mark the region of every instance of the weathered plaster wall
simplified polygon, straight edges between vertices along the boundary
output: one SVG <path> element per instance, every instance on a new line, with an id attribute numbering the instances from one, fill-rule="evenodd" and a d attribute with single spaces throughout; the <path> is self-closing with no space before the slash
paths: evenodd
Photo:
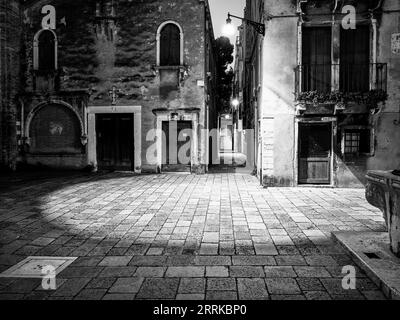
<path id="1" fill-rule="evenodd" d="M 53 4 L 57 11 L 57 29 L 59 58 L 58 62 L 61 73 L 60 90 L 87 89 L 90 94 L 88 106 L 108 106 L 112 103 L 108 92 L 115 86 L 118 91 L 117 106 L 142 106 L 142 171 L 155 171 L 156 167 L 147 163 L 145 150 L 155 142 L 146 140 L 146 133 L 156 126 L 156 118 L 152 110 L 163 108 L 171 110 L 182 108 L 191 109 L 200 108 L 200 125 L 205 127 L 205 87 L 197 85 L 199 80 L 205 81 L 205 2 L 197 0 L 172 1 L 148 0 L 144 1 L 134 0 L 122 0 L 114 1 L 114 10 L 117 21 L 96 19 L 96 1 L 73 2 L 65 0 L 37 1 L 27 12 L 29 19 L 25 25 L 26 36 L 25 40 L 26 50 L 25 88 L 28 92 L 33 89 L 31 72 L 32 68 L 32 40 L 34 35 L 40 28 L 41 15 L 40 10 L 44 4 Z M 156 67 L 156 35 L 159 25 L 166 20 L 172 20 L 180 24 L 184 33 L 184 63 L 186 70 L 179 89 L 171 92 L 165 97 L 160 94 L 160 78 Z M 205 138 L 199 143 L 198 158 L 202 160 L 206 158 Z M 101 15 L 110 14 L 102 11 Z"/>
<path id="2" fill-rule="evenodd" d="M 17 122 L 17 105 L 16 96 L 19 90 L 20 82 L 20 72 L 19 59 L 21 40 L 20 17 L 20 10 L 19 1 L 9 0 L 0 0 L 0 169 L 13 170 L 16 168 L 17 154 L 17 138 L 16 134 Z"/>
<path id="3" fill-rule="evenodd" d="M 365 173 L 369 170 L 392 170 L 400 167 L 400 126 L 394 123 L 395 119 L 399 120 L 400 116 L 400 54 L 393 54 L 391 48 L 391 38 L 393 33 L 400 33 L 400 13 L 396 12 L 382 14 L 382 18 L 378 19 L 377 50 L 377 59 L 378 63 L 388 63 L 388 75 L 387 79 L 388 89 L 388 99 L 379 113 L 370 117 L 370 123 L 374 129 L 375 137 L 374 145 L 375 151 L 373 156 L 364 157 L 353 163 L 345 163 L 338 157 L 338 185 L 344 187 L 364 187 L 366 183 Z M 398 0 L 384 0 L 383 11 L 400 10 L 400 5 Z"/>
<path id="4" fill-rule="evenodd" d="M 262 98 L 260 104 L 261 112 L 260 119 L 271 126 L 271 119 L 273 119 L 273 138 L 266 136 L 264 140 L 263 153 L 271 153 L 267 148 L 273 142 L 273 165 L 263 158 L 263 180 L 265 186 L 292 186 L 296 184 L 297 171 L 294 93 L 295 87 L 294 69 L 298 64 L 297 59 L 298 55 L 297 46 L 298 37 L 297 30 L 298 17 L 287 17 L 285 18 L 274 18 L 266 23 L 267 31 L 264 39 L 263 56 L 263 75 Z M 338 135 L 334 150 L 335 154 L 333 183 L 339 187 L 363 187 L 366 181 L 365 174 L 367 170 L 379 169 L 388 170 L 400 167 L 400 127 L 394 124 L 394 120 L 399 118 L 400 98 L 400 55 L 391 54 L 391 34 L 400 32 L 400 22 L 399 13 L 384 13 L 378 28 L 378 63 L 388 63 L 388 89 L 389 99 L 381 112 L 374 116 L 370 116 L 365 125 L 371 125 L 375 133 L 375 153 L 371 156 L 363 156 L 353 161 L 344 161 L 341 152 L 341 136 Z M 290 0 L 283 1 L 269 0 L 266 4 L 266 13 L 273 16 L 288 15 L 296 15 L 296 1 Z M 325 1 L 323 5 L 311 9 L 306 12 L 312 14 L 330 12 L 329 1 Z M 389 0 L 384 2 L 384 10 L 400 10 L 398 0 Z M 313 17 L 313 23 L 330 25 L 328 16 Z M 361 1 L 357 4 L 359 13 L 365 11 L 365 3 Z M 361 112 L 356 108 L 352 108 L 355 113 Z M 342 121 L 338 116 L 338 125 Z M 357 14 L 357 19 L 363 18 Z"/>
<path id="5" fill-rule="evenodd" d="M 395 33 L 400 33 L 400 12 L 395 13 L 384 13 L 379 29 L 378 46 L 378 59 L 379 61 L 388 63 L 388 90 L 389 98 L 384 107 L 381 113 L 377 114 L 374 118 L 376 125 L 376 149 L 375 156 L 367 162 L 367 166 L 368 170 L 392 170 L 400 167 L 400 125 L 395 125 L 394 120 L 400 120 L 400 54 L 393 54 L 391 48 L 391 36 Z M 385 0 L 383 10 L 400 10 L 400 4 L 398 0 Z"/>
<path id="6" fill-rule="evenodd" d="M 295 138 L 294 113 L 294 69 L 297 64 L 297 24 L 298 18 L 291 18 L 273 19 L 265 23 L 267 29 L 263 49 L 263 80 L 261 105 L 262 118 L 274 118 L 273 165 L 269 174 L 263 176 L 264 185 L 288 186 L 292 186 L 294 182 L 294 161 L 295 153 L 294 144 Z M 271 15 L 290 15 L 295 14 L 295 7 L 291 1 L 282 1 L 274 0 L 272 1 L 266 1 L 266 12 Z M 271 167 L 265 162 L 262 167 Z"/>

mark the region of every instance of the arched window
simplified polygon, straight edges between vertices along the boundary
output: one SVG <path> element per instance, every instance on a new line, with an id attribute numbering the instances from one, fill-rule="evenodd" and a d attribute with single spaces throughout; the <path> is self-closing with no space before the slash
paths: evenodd
<path id="1" fill-rule="evenodd" d="M 160 66 L 176 66 L 180 64 L 180 33 L 179 29 L 176 25 L 172 24 L 167 24 L 161 31 L 161 37 L 160 42 L 161 40 L 160 61 Z"/>
<path id="2" fill-rule="evenodd" d="M 158 54 L 157 55 L 157 66 L 176 66 L 183 65 L 183 32 L 181 27 L 176 23 L 172 21 L 167 21 L 160 26 L 158 30 L 157 37 Z"/>
<path id="3" fill-rule="evenodd" d="M 51 29 L 39 31 L 35 36 L 34 43 L 34 69 L 42 71 L 51 71 L 57 69 L 57 39 L 55 33 Z"/>

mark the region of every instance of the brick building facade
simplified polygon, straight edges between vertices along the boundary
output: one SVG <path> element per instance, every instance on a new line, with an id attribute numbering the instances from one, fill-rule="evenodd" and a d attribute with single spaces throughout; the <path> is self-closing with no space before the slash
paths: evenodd
<path id="1" fill-rule="evenodd" d="M 200 173 L 206 172 L 211 149 L 208 138 L 201 129 L 216 129 L 214 38 L 208 0 L 171 1 L 87 0 L 83 1 L 51 0 L 31 1 L 2 1 L 4 9 L 15 11 L 15 19 L 6 21 L 8 29 L 15 28 L 16 34 L 21 34 L 21 42 L 14 38 L 16 48 L 12 60 L 16 67 L 9 70 L 1 69 L 3 77 L 14 74 L 15 82 L 3 81 L 9 89 L 9 98 L 15 103 L 2 102 L 2 122 L 8 106 L 13 106 L 15 119 L 11 120 L 8 131 L 2 130 L 2 151 L 8 146 L 2 157 L 2 163 L 14 168 L 16 164 L 39 165 L 60 168 L 83 168 L 128 169 L 136 172 L 189 171 Z M 176 156 L 182 149 L 186 157 L 181 158 Z M 12 39 L 3 37 L 1 42 L 6 44 Z M 6 64 L 2 54 L 2 66 L 11 64 Z"/>

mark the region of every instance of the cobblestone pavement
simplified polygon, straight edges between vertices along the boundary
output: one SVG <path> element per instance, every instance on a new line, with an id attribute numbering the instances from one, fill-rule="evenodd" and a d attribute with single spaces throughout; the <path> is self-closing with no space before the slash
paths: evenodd
<path id="1" fill-rule="evenodd" d="M 27 182 L 16 187 L 11 191 L 0 193 L 0 273 L 28 256 L 71 256 L 79 258 L 57 276 L 57 291 L 43 291 L 40 279 L 0 278 L 0 299 L 250 299 L 384 299 L 383 295 L 361 270 L 357 269 L 356 290 L 343 290 L 342 285 L 342 266 L 355 264 L 330 237 L 331 230 L 364 230 L 385 231 L 385 226 L 380 212 L 365 201 L 364 190 L 309 188 L 278 188 L 262 189 L 255 177 L 243 174 L 213 174 L 200 176 L 175 174 L 137 176 L 124 173 L 111 173 L 100 175 L 86 175 Z"/>

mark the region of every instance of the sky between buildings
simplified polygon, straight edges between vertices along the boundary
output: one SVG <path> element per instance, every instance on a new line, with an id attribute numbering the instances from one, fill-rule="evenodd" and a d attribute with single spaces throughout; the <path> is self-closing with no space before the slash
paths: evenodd
<path id="1" fill-rule="evenodd" d="M 222 30 L 223 26 L 226 22 L 228 12 L 238 16 L 243 17 L 243 11 L 245 6 L 246 0 L 209 0 L 210 5 L 215 37 L 216 39 L 222 35 Z M 241 21 L 237 19 L 233 18 L 232 20 L 233 24 L 237 27 L 241 25 Z M 230 38 L 232 44 L 235 44 L 237 34 Z"/>

